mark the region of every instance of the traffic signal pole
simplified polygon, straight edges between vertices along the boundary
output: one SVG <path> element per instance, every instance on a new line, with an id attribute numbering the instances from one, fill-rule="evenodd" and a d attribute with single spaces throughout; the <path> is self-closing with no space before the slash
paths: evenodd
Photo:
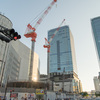
<path id="1" fill-rule="evenodd" d="M 0 79 L 1 83 L 1 88 L 2 86 L 2 81 L 4 72 L 5 66 L 5 61 L 4 61 L 6 54 L 7 47 L 7 43 L 6 43 L 3 56 L 1 68 L 2 68 L 1 73 L 1 81 Z M 3 65 L 4 65 L 4 66 L 3 67 Z"/>
<path id="2" fill-rule="evenodd" d="M 7 88 L 9 77 L 8 75 L 7 80 L 7 82 L 5 88 L 4 100 L 6 100 L 6 98 Z"/>

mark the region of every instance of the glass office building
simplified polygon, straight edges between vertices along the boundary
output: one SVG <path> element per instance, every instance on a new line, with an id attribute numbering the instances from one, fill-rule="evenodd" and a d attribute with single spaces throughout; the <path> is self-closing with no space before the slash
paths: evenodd
<path id="1" fill-rule="evenodd" d="M 60 28 L 58 32 L 53 39 L 50 45 L 51 45 L 50 52 L 50 64 L 49 71 L 50 75 L 52 73 L 61 73 L 59 74 L 63 73 L 63 72 L 65 68 L 65 72 L 66 74 L 73 73 L 77 74 L 77 69 L 75 56 L 74 43 L 73 37 L 70 30 L 69 26 L 64 26 Z M 48 41 L 54 33 L 57 29 L 57 28 L 53 29 L 52 29 L 48 31 Z"/>
<path id="2" fill-rule="evenodd" d="M 93 18 L 91 21 L 91 22 L 93 33 L 94 38 L 96 47 L 99 60 L 99 65 L 100 63 L 100 17 L 95 17 L 97 18 Z"/>

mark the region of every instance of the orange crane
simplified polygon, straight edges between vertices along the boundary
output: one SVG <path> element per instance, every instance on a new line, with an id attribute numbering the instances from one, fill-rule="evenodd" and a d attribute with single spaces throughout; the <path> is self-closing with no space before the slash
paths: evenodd
<path id="1" fill-rule="evenodd" d="M 49 60 L 50 48 L 50 44 L 52 41 L 55 35 L 56 35 L 64 21 L 66 20 L 64 19 L 59 26 L 51 37 L 49 41 L 45 38 L 45 45 L 42 46 L 45 48 L 47 48 L 47 70 L 48 80 L 49 78 Z"/>
<path id="2" fill-rule="evenodd" d="M 24 35 L 26 38 L 32 38 L 31 41 L 32 41 L 31 54 L 30 66 L 29 71 L 30 69 L 29 74 L 29 80 L 32 81 L 32 76 L 33 66 L 33 62 L 34 54 L 33 56 L 34 52 L 34 48 L 36 40 L 37 35 L 35 31 L 36 31 L 37 27 L 40 25 L 44 18 L 48 13 L 52 7 L 55 3 L 56 1 L 57 3 L 57 0 L 53 0 L 46 10 L 44 12 L 36 23 L 34 27 L 33 27 L 29 24 L 28 23 L 26 31 Z"/>

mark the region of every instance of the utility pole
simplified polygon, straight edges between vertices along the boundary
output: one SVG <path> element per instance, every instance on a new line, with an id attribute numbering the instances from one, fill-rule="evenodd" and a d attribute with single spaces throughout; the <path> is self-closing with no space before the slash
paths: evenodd
<path id="1" fill-rule="evenodd" d="M 64 84 L 65 74 L 64 76 L 65 72 L 65 68 L 64 66 L 63 73 L 63 77 L 62 86 L 62 90 L 64 93 Z"/>
<path id="2" fill-rule="evenodd" d="M 4 100 L 6 100 L 6 96 L 7 88 L 9 77 L 8 75 L 6 86 L 5 89 Z"/>
<path id="3" fill-rule="evenodd" d="M 3 56 L 1 68 L 2 68 L 1 71 L 1 81 L 0 79 L 1 83 L 1 88 L 2 86 L 2 81 L 4 72 L 5 66 L 5 61 L 4 61 L 6 54 L 7 47 L 7 43 L 6 43 Z"/>

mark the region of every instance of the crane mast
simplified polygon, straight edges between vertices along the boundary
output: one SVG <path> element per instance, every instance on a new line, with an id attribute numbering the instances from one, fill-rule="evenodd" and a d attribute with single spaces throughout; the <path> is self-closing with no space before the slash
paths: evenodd
<path id="1" fill-rule="evenodd" d="M 48 13 L 52 7 L 55 3 L 56 1 L 57 3 L 57 0 L 53 0 L 52 2 L 44 12 L 37 22 L 36 23 L 34 27 L 33 27 L 29 24 L 28 23 L 26 31 L 24 35 L 26 38 L 32 38 L 31 41 L 32 41 L 31 52 L 30 66 L 29 71 L 29 81 L 32 81 L 32 76 L 33 72 L 32 74 L 33 69 L 33 65 L 34 55 L 34 49 L 37 35 L 35 31 L 36 31 L 37 27 L 40 25 L 44 18 Z"/>
<path id="2" fill-rule="evenodd" d="M 64 23 L 65 19 L 64 19 L 58 27 L 54 33 L 51 37 L 49 41 L 45 38 L 45 42 L 46 44 L 42 47 L 47 48 L 47 70 L 48 80 L 49 78 L 49 61 L 50 49 L 50 44 L 54 37 L 56 35 L 60 28 L 63 23 Z"/>

